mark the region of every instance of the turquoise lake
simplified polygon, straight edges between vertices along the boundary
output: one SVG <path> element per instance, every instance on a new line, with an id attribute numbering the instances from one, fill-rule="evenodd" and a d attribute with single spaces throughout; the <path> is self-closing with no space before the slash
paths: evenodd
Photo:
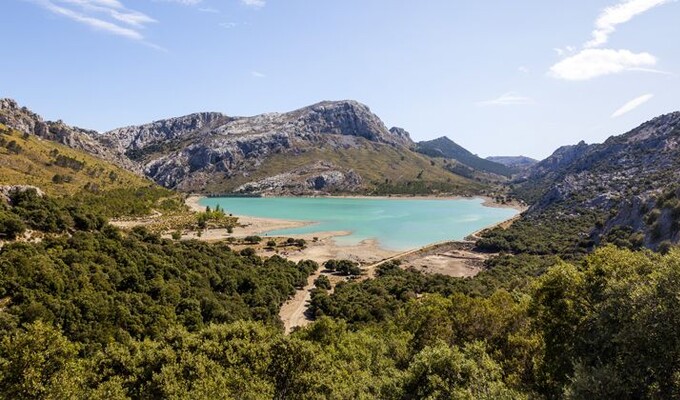
<path id="1" fill-rule="evenodd" d="M 517 214 L 517 209 L 485 207 L 482 199 L 395 199 L 373 198 L 323 198 L 289 197 L 253 198 L 226 198 L 204 198 L 199 201 L 201 205 L 213 208 L 219 204 L 226 212 L 239 215 L 314 222 L 313 224 L 297 228 L 269 231 L 267 235 L 280 236 L 330 231 L 350 231 L 352 235 L 336 237 L 337 243 L 341 245 L 355 244 L 366 239 L 376 239 L 382 247 L 393 250 L 406 250 L 445 240 L 459 240 L 478 230 L 508 219 Z"/>

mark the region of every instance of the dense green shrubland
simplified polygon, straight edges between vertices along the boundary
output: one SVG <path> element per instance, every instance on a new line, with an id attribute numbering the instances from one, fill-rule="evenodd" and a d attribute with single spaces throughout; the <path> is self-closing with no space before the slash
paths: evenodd
<path id="1" fill-rule="evenodd" d="M 416 273 L 389 263 L 380 268 L 376 279 L 338 284 L 332 293 L 320 288 L 313 293 L 312 308 L 319 318 L 314 324 L 284 336 L 277 314 L 282 303 L 318 266 L 311 262 L 292 263 L 276 256 L 264 260 L 251 252 L 234 253 L 224 244 L 165 240 L 141 227 L 126 233 L 110 226 L 97 211 L 28 194 L 14 198 L 13 206 L 0 206 L 0 221 L 6 229 L 7 220 L 44 232 L 39 243 L 11 242 L 0 248 L 0 397 L 23 399 L 228 398 L 249 399 L 590 399 L 594 398 L 661 399 L 680 397 L 680 251 L 669 248 L 666 255 L 606 247 L 566 264 L 553 256 L 520 254 L 495 257 L 478 277 L 466 279 Z"/>

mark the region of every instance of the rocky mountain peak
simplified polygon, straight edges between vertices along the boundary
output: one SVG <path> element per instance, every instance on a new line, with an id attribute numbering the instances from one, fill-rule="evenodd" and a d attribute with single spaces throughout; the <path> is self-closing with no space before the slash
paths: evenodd
<path id="1" fill-rule="evenodd" d="M 353 100 L 345 100 L 341 101 L 324 101 L 289 113 L 290 117 L 297 118 L 298 125 L 304 126 L 313 133 L 343 135 L 361 137 L 371 141 L 406 146 L 412 144 L 409 138 L 405 138 L 391 133 L 378 116 L 371 112 L 368 106 Z"/>

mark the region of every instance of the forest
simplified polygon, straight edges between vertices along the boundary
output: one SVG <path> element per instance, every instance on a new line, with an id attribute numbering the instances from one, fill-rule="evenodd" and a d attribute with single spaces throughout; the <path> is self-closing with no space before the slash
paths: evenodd
<path id="1" fill-rule="evenodd" d="M 5 241 L 0 250 L 0 394 L 7 399 L 433 399 L 664 399 L 680 397 L 680 303 L 676 290 L 680 275 L 680 251 L 670 248 L 664 254 L 606 246 L 566 259 L 558 251 L 512 252 L 490 259 L 487 268 L 474 278 L 455 278 L 404 270 L 394 262 L 381 266 L 375 279 L 339 283 L 331 293 L 326 282 L 319 281 L 312 295 L 312 309 L 318 321 L 285 336 L 277 313 L 281 305 L 319 266 L 309 260 L 295 263 L 276 256 L 262 258 L 249 251 L 234 252 L 226 245 L 166 239 L 142 227 L 124 231 L 110 225 L 94 203 L 47 197 L 28 191 L 13 193 L 11 205 L 2 206 L 0 221 Z M 42 233 L 41 240 L 32 242 L 11 240 L 12 226 Z M 331 266 L 351 274 L 352 263 L 334 260 Z M 512 230 L 502 239 L 513 244 Z M 519 224 L 516 233 L 532 228 Z"/>

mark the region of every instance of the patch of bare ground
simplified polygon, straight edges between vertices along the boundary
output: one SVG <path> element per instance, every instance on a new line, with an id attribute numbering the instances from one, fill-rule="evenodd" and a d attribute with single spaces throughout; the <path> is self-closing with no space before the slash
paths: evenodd
<path id="1" fill-rule="evenodd" d="M 477 275 L 484 267 L 484 263 L 492 254 L 478 252 L 474 250 L 474 242 L 462 242 L 450 242 L 424 248 L 417 252 L 407 255 L 400 259 L 402 268 L 412 268 L 418 271 L 429 274 L 439 274 L 456 277 L 471 277 Z"/>

